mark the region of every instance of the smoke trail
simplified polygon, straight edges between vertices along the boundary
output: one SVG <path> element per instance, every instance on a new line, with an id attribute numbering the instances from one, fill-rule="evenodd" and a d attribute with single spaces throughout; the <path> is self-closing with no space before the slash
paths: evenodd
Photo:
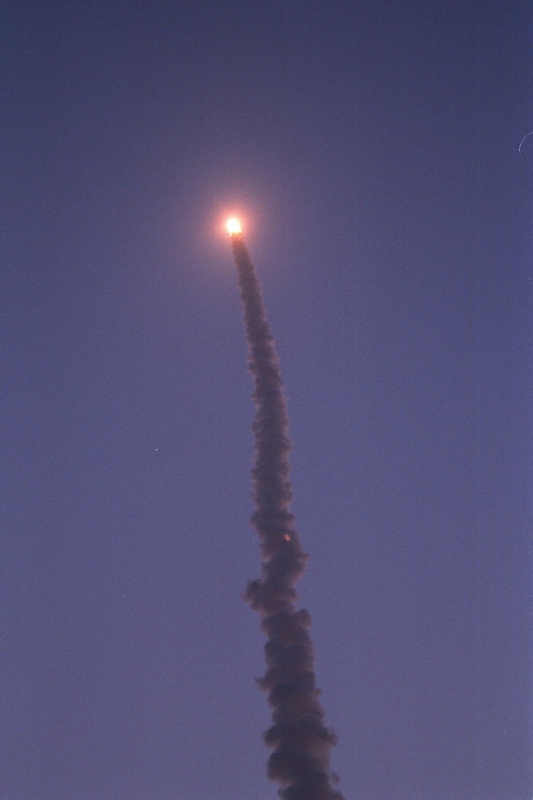
<path id="1" fill-rule="evenodd" d="M 296 593 L 295 584 L 304 572 L 307 560 L 294 527 L 295 519 L 290 510 L 292 491 L 290 482 L 288 420 L 279 363 L 262 299 L 261 289 L 241 232 L 231 232 L 231 241 L 237 267 L 249 353 L 249 366 L 254 382 L 254 398 L 256 414 L 253 426 L 256 461 L 252 473 L 256 509 L 251 520 L 260 538 L 263 559 L 261 578 L 249 582 L 244 597 L 262 617 L 262 628 L 267 636 L 265 647 L 267 669 L 259 684 L 269 695 L 269 703 L 273 710 L 272 725 L 264 734 L 265 743 L 273 749 L 268 761 L 267 776 L 280 784 L 279 795 L 285 800 L 342 800 L 342 795 L 331 786 L 335 779 L 329 771 L 329 752 L 336 739 L 332 731 L 324 725 L 324 712 L 321 706 L 313 668 L 314 654 L 309 632 L 310 618 L 307 610 L 295 610 Z"/>

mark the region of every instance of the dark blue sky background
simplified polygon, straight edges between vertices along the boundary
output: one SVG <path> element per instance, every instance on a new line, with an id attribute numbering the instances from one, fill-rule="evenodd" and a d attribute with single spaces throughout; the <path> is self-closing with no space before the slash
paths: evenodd
<path id="1" fill-rule="evenodd" d="M 0 9 L 2 346 L 0 797 L 12 800 L 269 800 L 277 791 L 265 778 L 266 751 L 260 739 L 270 714 L 253 679 L 264 671 L 259 621 L 239 597 L 248 579 L 259 574 L 259 550 L 250 526 L 251 390 L 235 271 L 222 223 L 228 212 L 239 211 L 261 281 L 289 395 L 298 530 L 312 561 L 301 583 L 301 602 L 312 612 L 318 676 L 329 721 L 340 737 L 333 762 L 346 800 L 530 800 L 533 791 L 532 618 L 532 284 L 533 136 L 517 154 L 521 138 L 533 128 L 532 10 L 529 0 L 358 1 L 7 2 Z"/>

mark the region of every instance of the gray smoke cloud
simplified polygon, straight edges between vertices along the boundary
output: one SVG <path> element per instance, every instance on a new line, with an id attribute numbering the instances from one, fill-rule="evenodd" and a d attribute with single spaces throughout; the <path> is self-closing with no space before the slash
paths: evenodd
<path id="1" fill-rule="evenodd" d="M 252 471 L 255 508 L 251 521 L 259 536 L 262 554 L 261 577 L 248 583 L 244 597 L 262 618 L 261 626 L 267 637 L 265 649 L 267 671 L 258 683 L 268 694 L 269 703 L 273 711 L 271 727 L 264 734 L 265 743 L 272 749 L 267 768 L 268 777 L 280 784 L 279 795 L 285 800 L 342 800 L 342 794 L 332 787 L 336 780 L 329 769 L 329 753 L 336 740 L 334 733 L 324 725 L 324 711 L 319 701 L 319 694 L 313 669 L 314 653 L 309 631 L 311 619 L 307 611 L 295 607 L 297 596 L 295 585 L 305 570 L 307 559 L 295 530 L 295 519 L 290 509 L 292 498 L 289 461 L 291 443 L 288 434 L 288 418 L 279 362 L 263 302 L 261 288 L 241 233 L 232 233 L 231 238 L 238 274 L 249 353 L 249 368 L 253 378 L 256 412 L 253 428 L 256 460 Z"/>

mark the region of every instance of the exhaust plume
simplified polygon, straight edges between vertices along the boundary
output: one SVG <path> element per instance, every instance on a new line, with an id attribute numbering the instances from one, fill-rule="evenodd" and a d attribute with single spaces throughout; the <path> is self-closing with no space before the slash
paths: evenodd
<path id="1" fill-rule="evenodd" d="M 261 626 L 268 639 L 265 645 L 266 671 L 258 683 L 268 694 L 273 723 L 264 735 L 265 744 L 272 749 L 267 768 L 267 776 L 280 784 L 279 795 L 284 800 L 342 800 L 342 794 L 331 786 L 337 779 L 329 772 L 329 751 L 336 741 L 334 733 L 324 725 L 324 715 L 313 669 L 314 653 L 309 631 L 311 618 L 306 610 L 294 608 L 297 597 L 295 585 L 305 570 L 307 559 L 295 530 L 295 518 L 291 512 L 292 490 L 290 481 L 288 423 L 284 390 L 274 341 L 263 304 L 261 288 L 239 227 L 230 233 L 238 274 L 249 353 L 249 367 L 254 383 L 253 397 L 256 408 L 253 430 L 255 442 L 255 464 L 252 471 L 255 507 L 251 520 L 259 536 L 262 553 L 261 577 L 248 583 L 244 597 L 262 618 Z"/>

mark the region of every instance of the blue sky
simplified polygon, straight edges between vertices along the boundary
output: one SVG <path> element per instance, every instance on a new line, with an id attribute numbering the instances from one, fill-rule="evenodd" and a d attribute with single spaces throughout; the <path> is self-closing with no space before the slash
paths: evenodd
<path id="1" fill-rule="evenodd" d="M 328 722 L 339 735 L 332 762 L 346 800 L 529 800 L 532 791 L 531 604 L 531 230 L 533 137 L 517 148 L 532 127 L 531 6 L 525 2 L 235 2 L 35 2 L 5 3 L 0 13 L 3 106 L 1 215 L 2 291 L 2 602 L 0 794 L 9 800 L 266 800 L 277 791 L 264 775 L 268 753 L 260 739 L 270 713 L 254 679 L 263 673 L 263 634 L 240 594 L 260 569 L 258 546 L 250 525 L 253 403 L 235 269 L 223 222 L 227 212 L 240 212 L 281 358 L 291 424 L 294 509 L 310 567 L 299 585 L 300 601 L 312 614 L 318 678 Z"/>

